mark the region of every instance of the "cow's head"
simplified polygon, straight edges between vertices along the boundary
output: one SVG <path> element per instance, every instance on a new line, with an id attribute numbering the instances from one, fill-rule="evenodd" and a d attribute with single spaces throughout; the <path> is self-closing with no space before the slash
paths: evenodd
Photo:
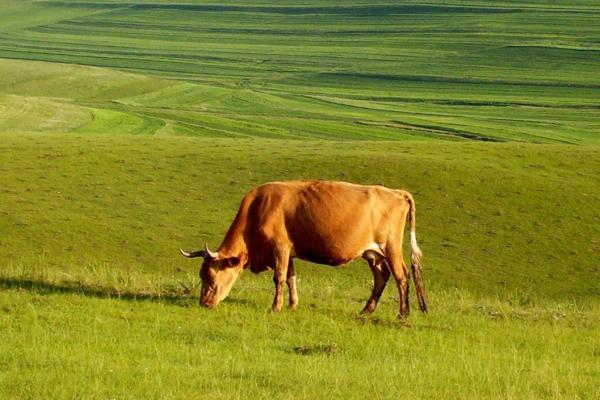
<path id="1" fill-rule="evenodd" d="M 223 255 L 218 252 L 211 252 L 205 244 L 205 250 L 191 252 L 181 251 L 182 255 L 189 258 L 198 257 L 203 257 L 204 259 L 200 269 L 199 274 L 202 284 L 200 300 L 200 304 L 208 308 L 212 308 L 216 306 L 227 297 L 235 281 L 236 281 L 243 269 L 243 265 L 238 257 L 228 257 Z"/>

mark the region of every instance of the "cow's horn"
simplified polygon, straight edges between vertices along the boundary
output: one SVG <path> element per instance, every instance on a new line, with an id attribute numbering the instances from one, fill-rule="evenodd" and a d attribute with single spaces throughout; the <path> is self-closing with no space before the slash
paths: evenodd
<path id="1" fill-rule="evenodd" d="M 211 252 L 209 248 L 208 247 L 207 243 L 205 243 L 205 252 L 207 256 L 213 259 L 216 259 L 219 255 L 219 253 L 217 252 Z"/>
<path id="2" fill-rule="evenodd" d="M 186 257 L 190 258 L 201 257 L 205 257 L 206 253 L 207 255 L 206 251 L 202 250 L 190 252 L 185 251 L 181 249 L 180 250 L 181 254 Z"/>

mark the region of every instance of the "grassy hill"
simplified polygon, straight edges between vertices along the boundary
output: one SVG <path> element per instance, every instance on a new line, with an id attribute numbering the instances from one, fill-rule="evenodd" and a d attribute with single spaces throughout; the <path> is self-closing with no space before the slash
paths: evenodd
<path id="1" fill-rule="evenodd" d="M 596 397 L 597 393 L 599 330 L 598 239 L 598 148 L 579 146 L 435 142 L 353 142 L 135 136 L 127 135 L 13 134 L 0 134 L 0 161 L 2 181 L 0 271 L 1 390 L 3 398 L 105 398 L 181 398 L 193 396 L 216 398 L 361 397 L 367 390 L 385 399 L 408 391 L 416 398 L 455 396 L 470 398 Z M 273 292 L 270 274 L 244 274 L 228 298 L 215 312 L 198 308 L 197 265 L 179 257 L 177 247 L 198 248 L 205 240 L 215 247 L 225 231 L 245 190 L 267 180 L 304 177 L 337 179 L 407 188 L 417 195 L 418 236 L 425 254 L 425 275 L 432 313 L 425 317 L 412 313 L 413 328 L 405 329 L 396 321 L 397 293 L 390 284 L 374 317 L 359 320 L 357 314 L 370 291 L 371 275 L 365 263 L 356 261 L 342 270 L 298 262 L 300 310 L 271 316 L 268 311 Z"/>
<path id="2" fill-rule="evenodd" d="M 350 142 L 55 134 L 0 134 L 2 187 L 0 271 L 1 391 L 3 398 L 130 398 L 243 397 L 308 398 L 338 396 L 361 398 L 366 391 L 384 399 L 409 391 L 414 398 L 446 397 L 483 398 L 597 397 L 599 332 L 598 239 L 598 149 L 580 146 L 432 142 Z M 364 263 L 356 262 L 340 270 L 298 262 L 300 310 L 272 316 L 268 311 L 273 291 L 270 274 L 244 274 L 227 300 L 214 312 L 198 308 L 197 265 L 179 257 L 177 248 L 218 244 L 244 191 L 263 181 L 304 177 L 339 179 L 407 188 L 417 195 L 418 235 L 425 254 L 425 275 L 432 313 L 426 317 L 412 313 L 413 328 L 407 329 L 396 321 L 397 293 L 390 285 L 374 318 L 356 318 L 370 290 L 371 275 Z"/>
<path id="3" fill-rule="evenodd" d="M 595 1 L 498 1 L 378 2 L 348 1 L 336 6 L 321 0 L 221 2 L 217 5 L 202 1 L 8 1 L 0 6 L 0 399 L 78 398 L 399 398 L 598 398 L 600 343 L 600 207 L 600 91 L 598 6 Z M 264 181 L 304 178 L 335 179 L 407 189 L 416 196 L 418 240 L 425 254 L 424 273 L 431 314 L 411 314 L 411 328 L 397 321 L 397 290 L 390 284 L 375 315 L 364 319 L 357 316 L 371 290 L 371 273 L 363 261 L 335 269 L 298 262 L 300 310 L 274 315 L 268 311 L 274 290 L 270 274 L 243 274 L 224 303 L 212 312 L 198 307 L 197 265 L 179 256 L 177 249 L 219 244 L 245 192 Z"/>
<path id="4" fill-rule="evenodd" d="M 525 291 L 533 297 L 577 298 L 598 295 L 598 265 L 594 255 L 600 251 L 597 204 L 600 199 L 597 148 L 511 144 L 387 142 L 383 145 L 376 142 L 336 142 L 281 140 L 167 138 L 51 134 L 26 135 L 2 134 L 3 210 L 4 245 L 0 250 L 0 258 L 36 264 L 43 255 L 44 263 L 55 264 L 60 271 L 92 261 L 114 268 L 172 275 L 185 263 L 176 254 L 177 247 L 199 247 L 204 239 L 216 246 L 227 229 L 245 192 L 264 181 L 309 178 L 338 179 L 407 189 L 415 194 L 418 204 L 419 237 L 427 254 L 427 273 L 433 285 L 459 287 L 485 295 L 506 291 Z"/>

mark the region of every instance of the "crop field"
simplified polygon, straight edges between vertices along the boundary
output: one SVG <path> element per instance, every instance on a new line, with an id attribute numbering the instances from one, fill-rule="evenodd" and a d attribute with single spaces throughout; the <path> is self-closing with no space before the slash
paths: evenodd
<path id="1" fill-rule="evenodd" d="M 556 3 L 466 2 L 459 6 L 450 1 L 433 5 L 408 2 L 373 5 L 352 1 L 333 7 L 326 2 L 296 3 L 226 3 L 218 6 L 196 2 L 35 1 L 5 6 L 0 15 L 0 57 L 17 60 L 37 60 L 61 63 L 52 65 L 3 63 L 2 93 L 51 97 L 52 104 L 31 105 L 28 97 L 1 100 L 12 114 L 29 105 L 31 115 L 47 112 L 48 107 L 68 108 L 73 115 L 66 126 L 37 126 L 46 130 L 125 131 L 209 136 L 289 138 L 389 139 L 457 138 L 555 143 L 598 143 L 600 124 L 599 68 L 600 10 L 595 2 Z M 64 70 L 64 64 L 108 67 L 112 70 Z M 142 77 L 118 74 L 114 69 L 143 73 Z M 10 129 L 31 129 L 27 120 Z M 5 70 L 24 69 L 17 79 Z"/>
<path id="2" fill-rule="evenodd" d="M 379 1 L 273 1 L 132 0 L 0 1 L 0 399 L 377 398 L 466 398 L 477 399 L 600 398 L 600 92 L 600 4 L 596 1 Z M 419 314 L 413 293 L 410 325 L 397 319 L 398 292 L 390 282 L 374 315 L 358 316 L 371 291 L 372 275 L 364 260 L 337 269 L 298 261 L 299 309 L 272 314 L 272 274 L 245 272 L 218 309 L 199 308 L 198 264 L 179 256 L 179 248 L 217 247 L 247 190 L 267 181 L 308 178 L 340 180 L 408 189 L 417 201 L 417 235 L 424 254 L 424 277 L 431 313 Z"/>

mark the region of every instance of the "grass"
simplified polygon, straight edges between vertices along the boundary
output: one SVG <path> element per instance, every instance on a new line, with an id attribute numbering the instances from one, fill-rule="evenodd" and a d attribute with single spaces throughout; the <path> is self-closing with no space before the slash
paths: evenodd
<path id="1" fill-rule="evenodd" d="M 595 1 L 501 1 L 380 2 L 376 5 L 357 0 L 334 6 L 321 0 L 268 2 L 140 1 L 8 1 L 0 7 L 0 399 L 95 398 L 396 398 L 599 398 L 600 292 L 597 256 L 600 252 L 600 135 L 597 8 Z M 367 319 L 357 316 L 371 289 L 371 273 L 363 261 L 339 269 L 298 262 L 300 310 L 269 313 L 274 288 L 269 274 L 243 274 L 224 303 L 212 312 L 198 307 L 197 265 L 179 256 L 178 248 L 217 247 L 246 191 L 265 181 L 304 178 L 335 179 L 407 189 L 416 196 L 419 242 L 425 254 L 424 273 L 432 312 L 426 316 L 413 312 L 409 326 L 397 320 L 397 292 L 391 283 L 376 313 Z"/>
<path id="2" fill-rule="evenodd" d="M 264 306 L 269 300 L 265 279 L 261 283 L 245 284 L 247 292 L 260 285 L 253 297 L 236 295 L 227 305 L 213 312 L 190 306 L 183 300 L 175 302 L 96 297 L 82 292 L 58 292 L 34 285 L 30 290 L 4 290 L 2 294 L 2 366 L 4 387 L 12 390 L 3 398 L 183 398 L 193 396 L 204 398 L 259 398 L 267 394 L 276 398 L 319 398 L 333 396 L 356 398 L 368 393 L 375 398 L 390 398 L 407 393 L 416 398 L 432 398 L 458 395 L 464 398 L 597 398 L 598 359 L 597 308 L 584 310 L 574 305 L 562 304 L 537 307 L 513 307 L 504 302 L 479 303 L 459 292 L 436 292 L 434 303 L 436 312 L 427 318 L 415 317 L 413 328 L 404 328 L 391 318 L 359 320 L 348 308 L 348 301 L 334 297 L 293 313 L 271 315 Z M 396 309 L 394 304 L 384 303 L 382 311 L 389 313 Z"/>
<path id="3" fill-rule="evenodd" d="M 148 136 L 48 134 L 2 134 L 2 220 L 0 329 L 3 333 L 0 387 L 4 398 L 125 398 L 242 397 L 310 398 L 328 396 L 362 397 L 365 392 L 384 399 L 408 391 L 416 398 L 456 396 L 468 398 L 597 397 L 599 319 L 597 274 L 598 228 L 598 209 L 586 205 L 598 202 L 598 149 L 589 147 L 437 142 L 365 142 L 358 146 L 351 142 L 245 139 L 152 138 Z M 291 179 L 301 177 L 340 179 L 408 188 L 418 197 L 418 235 L 426 256 L 425 273 L 432 311 L 428 316 L 413 314 L 410 329 L 397 322 L 397 294 L 391 284 L 373 318 L 359 319 L 358 314 L 370 290 L 370 271 L 361 261 L 340 270 L 299 262 L 300 311 L 273 315 L 268 312 L 274 289 L 269 275 L 243 275 L 226 302 L 213 312 L 198 308 L 197 267 L 177 255 L 178 247 L 199 247 L 204 240 L 216 246 L 226 229 L 245 190 L 268 179 Z"/>

